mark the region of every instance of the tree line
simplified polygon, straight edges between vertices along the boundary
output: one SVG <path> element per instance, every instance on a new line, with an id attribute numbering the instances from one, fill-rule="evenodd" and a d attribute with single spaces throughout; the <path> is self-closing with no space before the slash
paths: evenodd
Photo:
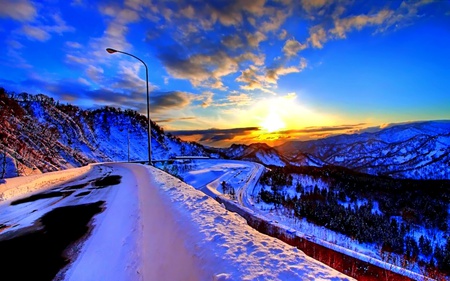
<path id="1" fill-rule="evenodd" d="M 429 238 L 422 235 L 418 241 L 408 234 L 413 226 L 419 226 L 439 229 L 444 232 L 448 230 L 448 208 L 449 204 L 448 195 L 450 181 L 429 181 L 400 180 L 384 177 L 373 176 L 355 172 L 341 167 L 328 166 L 324 167 L 293 167 L 275 168 L 265 173 L 260 180 L 261 184 L 270 188 L 263 188 L 258 197 L 266 203 L 273 203 L 276 208 L 282 206 L 297 218 L 306 218 L 308 221 L 346 235 L 360 242 L 379 244 L 383 252 L 395 253 L 404 256 L 406 260 L 411 262 L 419 261 L 420 255 L 426 258 L 419 262 L 424 266 L 432 268 L 437 267 L 443 272 L 450 273 L 450 235 L 444 245 L 433 246 Z M 294 183 L 292 174 L 308 175 L 316 179 L 320 179 L 327 184 L 328 188 L 320 188 L 316 185 L 312 188 L 305 188 L 300 182 Z M 295 187 L 297 194 L 289 197 L 283 188 L 288 186 Z M 374 212 L 374 201 L 378 202 L 379 212 Z"/>

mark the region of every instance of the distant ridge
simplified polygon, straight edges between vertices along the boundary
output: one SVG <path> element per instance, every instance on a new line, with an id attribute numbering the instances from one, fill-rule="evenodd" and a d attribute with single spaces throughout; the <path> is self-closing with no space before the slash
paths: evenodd
<path id="1" fill-rule="evenodd" d="M 276 147 L 277 151 L 295 164 L 297 155 L 301 153 L 319 160 L 325 164 L 342 166 L 362 172 L 402 178 L 429 179 L 450 179 L 450 120 L 440 120 L 438 121 L 421 121 L 391 126 L 376 132 L 366 132 L 359 134 L 333 136 L 319 140 L 305 141 L 292 141 Z"/>

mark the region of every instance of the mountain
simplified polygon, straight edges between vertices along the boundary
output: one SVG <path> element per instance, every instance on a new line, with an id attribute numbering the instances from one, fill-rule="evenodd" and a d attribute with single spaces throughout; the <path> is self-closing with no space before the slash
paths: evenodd
<path id="1" fill-rule="evenodd" d="M 59 170 L 74 167 L 78 167 L 93 162 L 126 161 L 147 160 L 147 118 L 132 110 L 123 110 L 111 107 L 105 107 L 93 110 L 84 110 L 76 106 L 56 102 L 51 98 L 41 94 L 37 95 L 7 93 L 4 89 L 0 88 L 0 178 Z M 170 134 L 166 134 L 156 123 L 152 122 L 151 138 L 152 150 L 152 159 L 166 159 L 173 156 L 188 155 L 209 156 L 212 154 L 199 144 L 191 142 L 184 142 Z"/>
<path id="2" fill-rule="evenodd" d="M 276 150 L 293 164 L 298 166 L 298 154 L 302 155 L 314 160 L 319 165 L 334 165 L 341 166 L 369 174 L 389 176 L 399 178 L 430 179 L 450 179 L 450 121 L 432 121 L 408 123 L 394 126 L 375 132 L 346 135 L 340 135 L 312 141 L 291 141 L 275 148 Z"/>
<path id="3" fill-rule="evenodd" d="M 13 94 L 0 87 L 0 178 L 11 177 L 78 167 L 93 162 L 147 160 L 147 118 L 132 110 L 123 110 L 119 108 L 105 107 L 93 110 L 85 110 L 69 104 L 62 104 L 45 95 Z M 167 133 L 152 121 L 152 159 L 166 159 L 175 156 L 190 155 L 205 156 L 258 162 L 268 166 L 319 166 L 330 165 L 341 166 L 368 174 L 389 176 L 399 178 L 428 179 L 450 179 L 450 121 L 427 121 L 395 125 L 376 132 L 337 136 L 311 141 L 292 141 L 273 148 L 263 143 L 259 143 L 248 145 L 234 144 L 228 148 L 209 148 L 193 142 L 185 142 Z"/>
<path id="4" fill-rule="evenodd" d="M 284 166 L 290 162 L 281 155 L 280 155 L 278 151 L 264 143 L 255 143 L 250 145 L 236 144 L 231 145 L 229 148 L 219 149 L 219 151 L 223 156 L 225 158 L 229 159 L 251 161 L 260 163 L 269 166 Z"/>

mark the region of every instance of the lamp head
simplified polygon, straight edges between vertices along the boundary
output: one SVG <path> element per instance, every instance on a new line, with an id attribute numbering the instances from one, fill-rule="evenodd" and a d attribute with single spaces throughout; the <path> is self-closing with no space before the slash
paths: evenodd
<path id="1" fill-rule="evenodd" d="M 110 48 L 106 48 L 106 51 L 111 54 L 115 53 L 116 51 L 117 53 L 117 50 Z"/>

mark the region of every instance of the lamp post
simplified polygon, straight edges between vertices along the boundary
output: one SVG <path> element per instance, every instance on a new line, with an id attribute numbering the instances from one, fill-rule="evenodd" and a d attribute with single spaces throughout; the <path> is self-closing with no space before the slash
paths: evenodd
<path id="1" fill-rule="evenodd" d="M 152 165 L 151 156 L 151 127 L 149 111 L 149 96 L 148 75 L 148 68 L 145 62 L 136 56 L 132 54 L 110 48 L 106 48 L 106 51 L 111 54 L 118 52 L 132 57 L 140 61 L 145 66 L 146 74 L 146 83 L 147 103 L 147 114 L 148 124 L 147 128 L 148 138 L 148 159 L 149 165 Z"/>

